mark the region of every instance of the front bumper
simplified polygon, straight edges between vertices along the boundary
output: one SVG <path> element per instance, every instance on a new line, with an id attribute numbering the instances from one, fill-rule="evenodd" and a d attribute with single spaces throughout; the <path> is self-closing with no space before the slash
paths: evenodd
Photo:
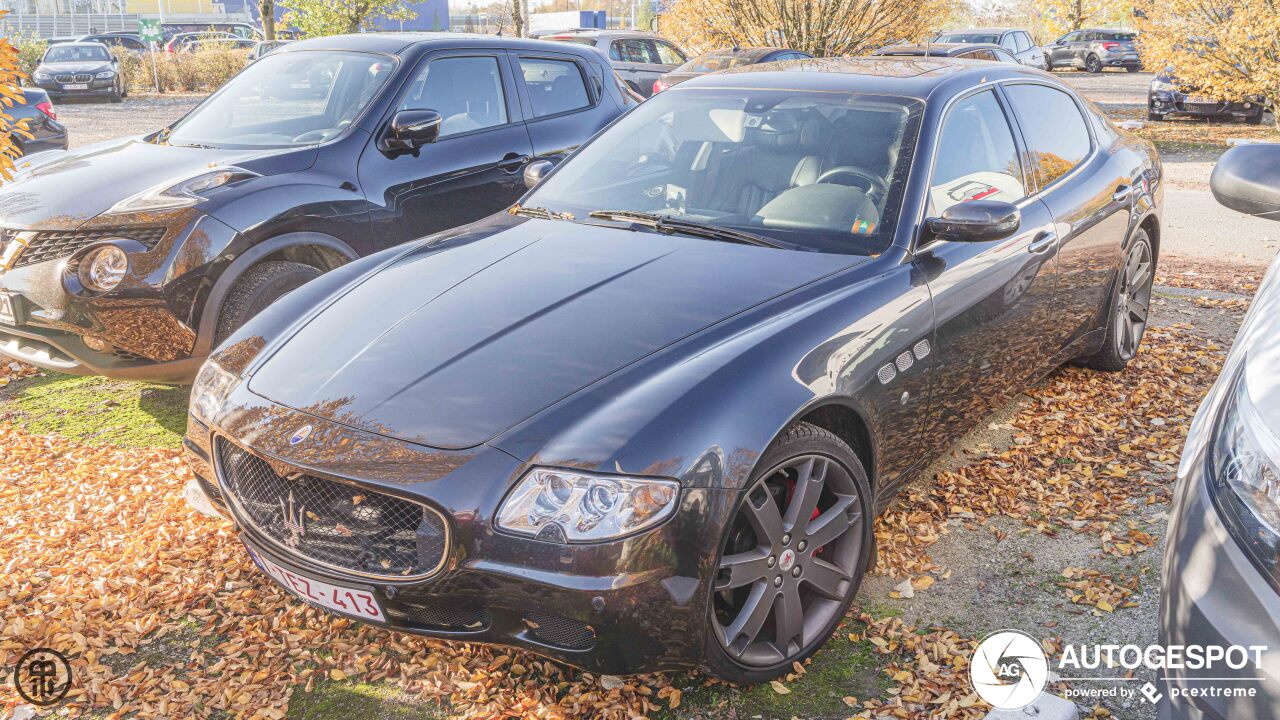
<path id="1" fill-rule="evenodd" d="M 33 243 L 16 256 L 14 267 L 0 273 L 0 291 L 12 298 L 14 324 L 0 322 L 0 354 L 46 369 L 71 374 L 95 374 L 124 379 L 172 383 L 189 382 L 204 359 L 193 356 L 198 330 L 193 309 L 210 258 L 236 238 L 235 231 L 210 217 L 188 209 L 167 213 L 151 213 L 145 227 L 153 234 L 149 249 L 130 253 L 130 271 L 118 289 L 98 296 L 70 294 L 63 283 L 67 261 L 85 248 L 111 237 L 141 236 L 142 232 L 123 218 L 109 225 L 104 219 L 91 220 L 76 230 L 6 230 L 6 244 L 17 242 Z M 194 234 L 199 241 L 189 245 L 209 252 L 195 258 L 186 246 Z M 22 260 L 41 247 L 40 261 L 23 265 Z M 36 245 L 33 237 L 54 238 L 58 244 Z M 48 247 L 68 248 L 53 252 Z"/>
<path id="2" fill-rule="evenodd" d="M 1204 471 L 1204 457 L 1197 458 L 1187 476 L 1179 477 L 1170 523 L 1162 576 L 1160 645 L 1266 646 L 1261 668 L 1231 669 L 1220 664 L 1208 670 L 1170 669 L 1159 711 L 1159 720 L 1191 720 L 1276 717 L 1280 702 L 1280 595 L 1268 584 L 1228 532 L 1211 500 Z M 1217 690 L 1246 691 L 1255 690 L 1251 696 L 1210 696 Z M 1188 697 L 1188 693 L 1203 693 L 1198 697 Z M 1244 678 L 1263 677 L 1261 681 Z"/>
<path id="3" fill-rule="evenodd" d="M 1208 102 L 1192 102 L 1187 94 L 1164 91 L 1154 91 L 1149 93 L 1148 110 L 1153 114 L 1164 116 L 1182 116 L 1215 118 L 1222 117 L 1230 117 L 1241 119 L 1256 115 L 1260 110 L 1260 104 L 1251 101 L 1245 102 L 1218 101 Z"/>
<path id="4" fill-rule="evenodd" d="M 85 83 L 60 83 L 55 80 L 39 81 L 35 85 L 43 90 L 53 99 L 111 97 L 117 94 L 115 77 L 108 79 L 99 80 L 95 78 Z M 76 84 L 83 84 L 88 86 L 82 89 L 70 89 L 64 86 Z"/>
<path id="5" fill-rule="evenodd" d="M 190 420 L 184 456 L 218 507 L 231 509 L 243 541 L 258 558 L 334 585 L 364 589 L 375 594 L 388 622 L 363 621 L 414 634 L 519 647 L 596 673 L 621 674 L 693 667 L 703 655 L 710 580 L 720 533 L 738 495 L 734 489 L 683 487 L 677 513 L 665 523 L 640 535 L 598 544 L 568 545 L 499 533 L 491 523 L 506 492 L 529 466 L 498 449 L 485 446 L 463 451 L 439 451 L 349 428 L 260 399 L 242 385 L 234 391 L 212 429 Z M 213 460 L 216 435 L 247 448 L 242 438 L 252 438 L 252 453 L 308 475 L 355 484 L 364 492 L 384 492 L 430 505 L 447 519 L 449 540 L 443 569 L 425 579 L 402 582 L 333 570 L 267 537 L 242 518 Z M 291 445 L 289 435 L 303 425 L 313 426 L 306 441 Z"/>

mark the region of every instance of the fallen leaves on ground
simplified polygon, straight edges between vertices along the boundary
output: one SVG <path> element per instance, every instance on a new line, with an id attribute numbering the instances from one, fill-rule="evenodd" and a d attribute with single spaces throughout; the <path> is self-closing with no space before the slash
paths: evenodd
<path id="1" fill-rule="evenodd" d="M 14 361 L 5 362 L 0 357 L 0 387 L 7 386 L 10 382 L 37 374 L 39 372 L 35 367 Z"/>
<path id="2" fill-rule="evenodd" d="M 978 642 L 943 628 L 916 629 L 897 618 L 874 619 L 865 613 L 858 619 L 867 624 L 865 635 L 879 655 L 884 656 L 887 661 L 883 671 L 893 682 L 885 698 L 861 701 L 861 711 L 853 717 L 865 720 L 872 718 L 908 718 L 924 720 L 967 720 L 984 717 L 989 709 L 971 690 L 968 673 L 969 661 Z M 853 697 L 844 699 L 847 705 L 856 706 L 859 702 Z"/>
<path id="3" fill-rule="evenodd" d="M 1138 603 L 1129 598 L 1139 590 L 1140 580 L 1137 576 L 1129 576 L 1121 574 L 1109 574 L 1099 570 L 1075 567 L 1067 567 L 1061 572 L 1065 581 L 1057 584 L 1063 589 L 1066 596 L 1072 603 L 1095 607 L 1097 611 L 1110 613 L 1122 608 L 1137 607 Z"/>

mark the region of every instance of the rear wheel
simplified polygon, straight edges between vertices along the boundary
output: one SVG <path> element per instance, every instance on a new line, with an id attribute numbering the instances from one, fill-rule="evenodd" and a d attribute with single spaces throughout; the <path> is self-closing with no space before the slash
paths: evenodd
<path id="1" fill-rule="evenodd" d="M 1124 369 L 1137 353 L 1146 327 L 1156 265 L 1149 237 L 1144 230 L 1138 229 L 1135 234 L 1117 277 L 1108 314 L 1108 321 L 1103 344 L 1099 351 L 1085 363 L 1092 368 L 1107 371 L 1118 371 Z"/>
<path id="2" fill-rule="evenodd" d="M 1254 125 L 1260 125 L 1263 121 L 1265 113 L 1265 107 L 1259 106 L 1253 114 L 1246 116 L 1245 121 L 1247 124 Z"/>
<path id="3" fill-rule="evenodd" d="M 1095 55 L 1091 54 L 1086 58 L 1085 67 L 1086 72 L 1095 74 L 1102 72 L 1103 68 L 1100 59 Z"/>
<path id="4" fill-rule="evenodd" d="M 709 603 L 706 664 L 712 674 L 735 683 L 762 682 L 791 671 L 792 663 L 810 656 L 826 642 L 848 610 L 868 566 L 872 544 L 871 491 L 865 472 L 855 453 L 835 435 L 815 426 L 800 422 L 778 438 L 761 459 L 760 468 L 746 492 L 722 542 Z"/>
<path id="5" fill-rule="evenodd" d="M 215 347 L 246 322 L 276 300 L 322 274 L 316 268 L 296 262 L 268 261 L 251 267 L 236 282 L 220 310 L 214 341 Z"/>
<path id="6" fill-rule="evenodd" d="M 1125 68 L 1127 72 L 1132 73 L 1138 72 L 1141 68 L 1137 66 L 1128 66 Z"/>

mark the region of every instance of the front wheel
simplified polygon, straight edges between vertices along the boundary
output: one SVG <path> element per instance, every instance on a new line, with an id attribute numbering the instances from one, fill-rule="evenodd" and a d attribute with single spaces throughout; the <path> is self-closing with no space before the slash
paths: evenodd
<path id="1" fill-rule="evenodd" d="M 1139 71 L 1141 67 L 1135 66 L 1128 66 L 1125 68 L 1127 72 L 1131 73 L 1135 73 Z"/>
<path id="2" fill-rule="evenodd" d="M 1103 68 L 1099 58 L 1095 55 L 1089 55 L 1086 60 L 1085 67 L 1086 72 L 1093 74 L 1101 73 Z"/>
<path id="3" fill-rule="evenodd" d="M 1252 125 L 1261 125 L 1263 121 L 1265 113 L 1265 107 L 1259 106 L 1256 111 L 1257 112 L 1245 117 L 1245 123 Z"/>
<path id="4" fill-rule="evenodd" d="M 711 674 L 734 683 L 758 683 L 790 672 L 794 662 L 802 661 L 825 644 L 849 608 L 867 569 L 872 549 L 872 495 L 862 464 L 847 444 L 828 431 L 800 422 L 774 442 L 760 460 L 762 471 L 754 474 L 722 541 L 711 589 L 705 665 Z"/>
<path id="5" fill-rule="evenodd" d="M 1053 72 L 1053 64 L 1051 56 L 1046 54 L 1045 59 L 1045 68 L 1044 68 L 1046 72 Z"/>
<path id="6" fill-rule="evenodd" d="M 281 261 L 266 261 L 252 267 L 238 279 L 228 295 L 220 311 L 214 341 L 215 346 L 219 344 L 250 319 L 278 299 L 309 281 L 320 276 L 321 272 L 315 268 L 301 263 Z"/>
<path id="7" fill-rule="evenodd" d="M 1137 353 L 1146 328 L 1156 264 L 1149 236 L 1140 228 L 1135 234 L 1116 279 L 1107 315 L 1108 319 L 1103 344 L 1097 353 L 1085 363 L 1095 369 L 1113 372 L 1123 370 Z"/>

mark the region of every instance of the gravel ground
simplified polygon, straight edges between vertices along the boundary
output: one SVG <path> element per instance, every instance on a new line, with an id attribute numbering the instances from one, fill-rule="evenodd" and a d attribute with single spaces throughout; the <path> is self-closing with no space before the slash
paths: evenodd
<path id="1" fill-rule="evenodd" d="M 104 102 L 62 102 L 57 104 L 56 109 L 59 119 L 67 125 L 70 133 L 70 146 L 76 147 L 125 136 L 149 133 L 162 128 L 176 120 L 197 104 L 205 96 L 195 94 L 133 95 L 120 104 Z"/>

